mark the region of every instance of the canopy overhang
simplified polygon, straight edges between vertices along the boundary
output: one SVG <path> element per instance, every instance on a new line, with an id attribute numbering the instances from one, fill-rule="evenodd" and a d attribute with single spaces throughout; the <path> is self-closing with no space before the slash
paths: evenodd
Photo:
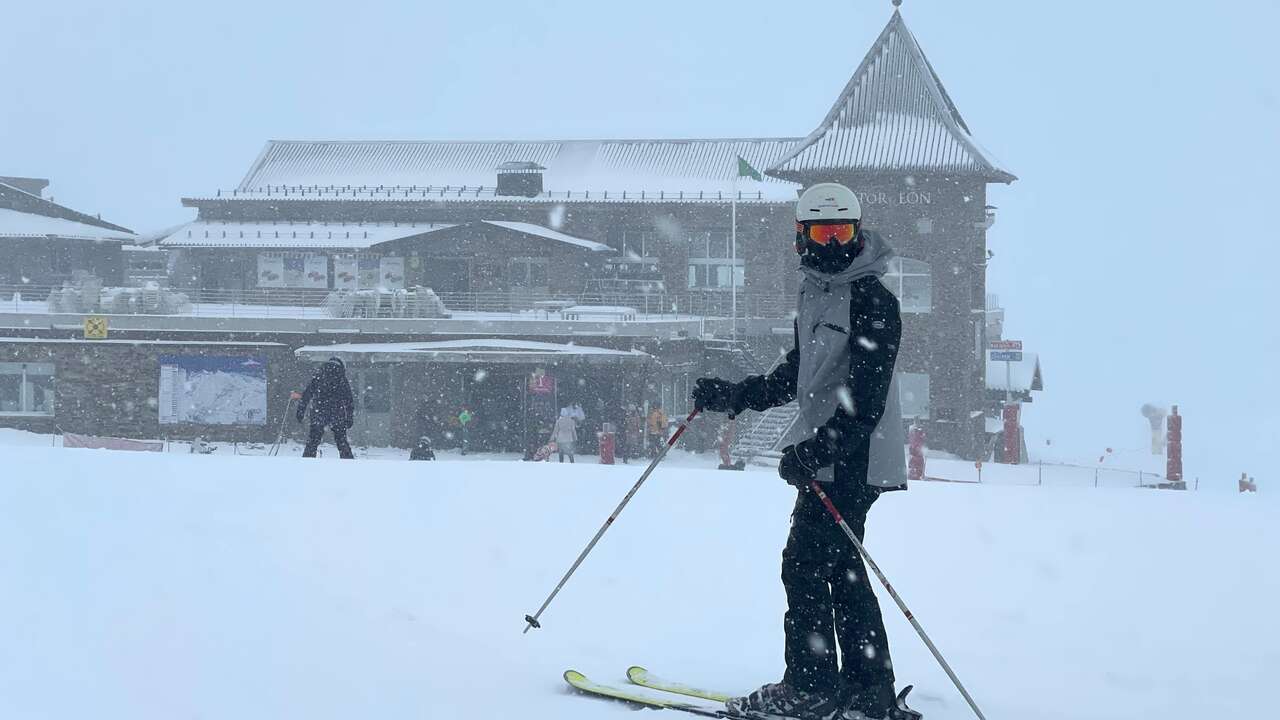
<path id="1" fill-rule="evenodd" d="M 347 344 L 304 346 L 294 352 L 301 359 L 322 362 L 334 356 L 346 363 L 432 363 L 534 365 L 541 366 L 564 365 L 645 365 L 654 361 L 653 355 L 637 350 L 620 350 L 590 346 L 517 340 L 483 339 L 427 342 Z"/>

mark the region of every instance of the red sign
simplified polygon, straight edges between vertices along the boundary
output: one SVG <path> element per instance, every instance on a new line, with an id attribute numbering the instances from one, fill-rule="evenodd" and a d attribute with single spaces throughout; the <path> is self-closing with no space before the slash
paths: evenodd
<path id="1" fill-rule="evenodd" d="M 528 390 L 531 394 L 538 395 L 549 395 L 555 392 L 555 379 L 551 376 L 538 371 L 530 376 L 528 383 Z"/>
<path id="2" fill-rule="evenodd" d="M 1000 340 L 998 341 L 990 341 L 988 347 L 994 350 L 1014 350 L 1021 351 L 1023 348 L 1023 343 L 1019 340 Z"/>

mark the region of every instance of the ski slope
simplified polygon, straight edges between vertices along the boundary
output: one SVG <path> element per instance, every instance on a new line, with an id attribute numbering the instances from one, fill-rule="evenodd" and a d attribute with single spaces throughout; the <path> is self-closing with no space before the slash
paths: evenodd
<path id="1" fill-rule="evenodd" d="M 413 462 L 135 453 L 6 445 L 0 456 L 0 718 L 117 720 L 196 718 L 274 719 L 529 718 L 576 720 L 635 717 L 628 708 L 567 694 L 559 675 L 571 666 L 599 681 L 622 681 L 627 665 L 642 664 L 661 675 L 717 689 L 742 692 L 780 676 L 783 596 L 778 576 L 792 490 L 764 469 L 732 474 L 682 465 L 658 470 L 543 618 L 544 628 L 522 636 L 524 614 L 533 611 L 640 471 L 640 467 L 502 462 Z M 992 720 L 1266 717 L 1277 700 L 1268 683 L 1280 672 L 1280 575 L 1273 570 L 1280 547 L 1276 502 L 1266 495 L 937 483 L 885 496 L 871 512 L 868 546 Z M 888 599 L 881 592 L 899 680 L 918 685 L 912 701 L 931 720 L 967 719 L 970 712 Z"/>

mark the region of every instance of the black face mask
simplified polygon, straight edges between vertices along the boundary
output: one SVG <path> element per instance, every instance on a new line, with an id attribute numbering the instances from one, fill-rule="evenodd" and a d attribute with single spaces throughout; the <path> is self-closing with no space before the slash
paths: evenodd
<path id="1" fill-rule="evenodd" d="M 800 248 L 801 261 L 804 266 L 825 274 L 836 274 L 848 268 L 861 251 L 865 244 L 860 231 L 854 240 L 844 245 L 833 242 L 823 246 L 798 233 L 797 238 L 797 247 Z"/>

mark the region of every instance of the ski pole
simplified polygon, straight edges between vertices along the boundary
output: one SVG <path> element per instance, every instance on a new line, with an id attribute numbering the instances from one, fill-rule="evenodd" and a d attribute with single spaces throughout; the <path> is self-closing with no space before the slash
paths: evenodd
<path id="1" fill-rule="evenodd" d="M 869 554 L 834 504 L 815 479 L 810 486 L 833 517 L 882 584 L 967 702 L 979 720 L 986 720 L 978 706 L 905 603 L 889 582 L 887 578 Z"/>
<path id="2" fill-rule="evenodd" d="M 654 458 L 640 477 L 577 558 L 538 610 L 534 614 L 524 616 L 527 623 L 523 633 L 527 633 L 532 628 L 540 628 L 540 617 L 604 534 L 637 492 L 652 472 L 678 440 L 692 421 L 700 413 L 701 407 L 695 407 Z"/>
<path id="3" fill-rule="evenodd" d="M 286 423 L 291 411 L 292 406 L 295 400 L 300 399 L 301 395 L 295 391 L 291 391 L 281 423 L 275 444 L 267 453 L 272 456 L 276 456 L 282 443 Z"/>

